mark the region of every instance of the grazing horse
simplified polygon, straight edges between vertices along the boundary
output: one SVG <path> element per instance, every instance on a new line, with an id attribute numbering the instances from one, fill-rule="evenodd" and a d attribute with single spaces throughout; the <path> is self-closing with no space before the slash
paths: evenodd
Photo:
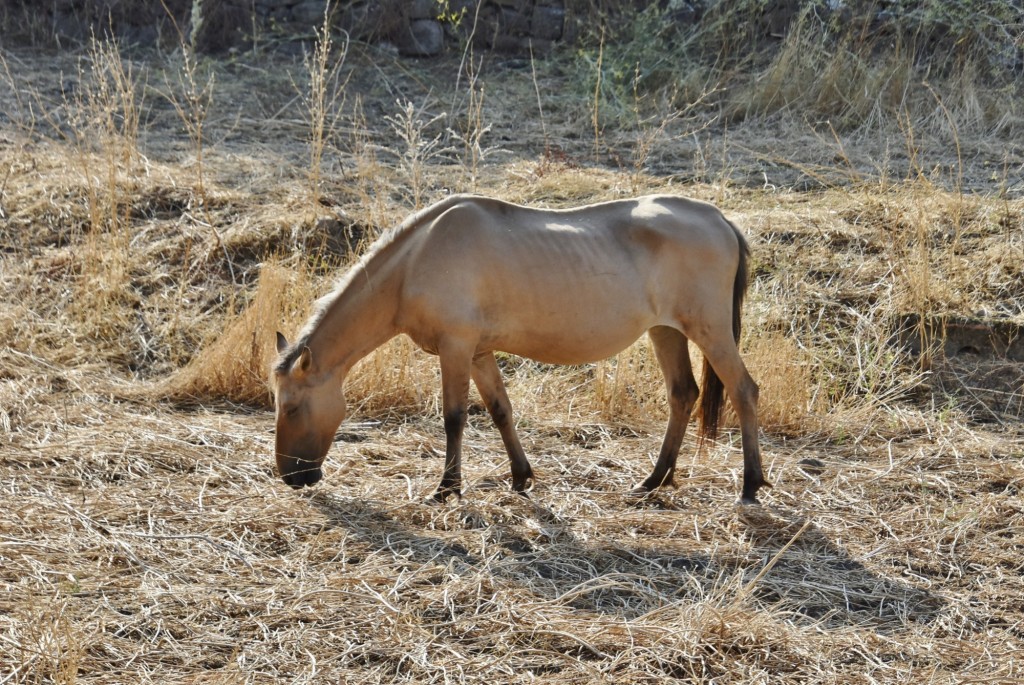
<path id="1" fill-rule="evenodd" d="M 534 209 L 480 196 L 454 195 L 416 213 L 380 238 L 325 297 L 293 345 L 277 333 L 278 356 L 271 378 L 276 408 L 276 464 L 284 483 L 296 488 L 319 482 L 322 464 L 347 410 L 341 386 L 354 364 L 400 332 L 440 360 L 446 445 L 444 473 L 435 495 L 439 501 L 461 493 L 461 447 L 472 378 L 501 436 L 511 464 L 512 490 L 522 493 L 534 476 L 513 423 L 511 407 L 494 353 L 500 351 L 547 363 L 578 364 L 612 357 L 647 331 L 666 381 L 670 414 L 667 429 L 655 467 L 636 491 L 642 494 L 672 483 L 677 457 L 693 407 L 700 396 L 701 441 L 716 439 L 725 390 L 740 420 L 744 464 L 742 502 L 753 503 L 759 488 L 771 486 L 764 478 L 758 443 L 757 388 L 738 353 L 742 302 L 747 287 L 749 247 L 739 231 L 713 205 L 673 196 L 647 196 L 562 210 Z M 703 388 L 699 391 L 691 367 L 687 341 L 692 340 L 704 354 Z"/>

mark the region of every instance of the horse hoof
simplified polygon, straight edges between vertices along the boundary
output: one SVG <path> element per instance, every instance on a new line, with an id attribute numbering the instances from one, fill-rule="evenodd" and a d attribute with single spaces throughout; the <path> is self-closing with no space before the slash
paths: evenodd
<path id="1" fill-rule="evenodd" d="M 520 493 L 524 493 L 534 485 L 536 480 L 531 468 L 525 475 L 519 475 L 513 474 L 511 488 L 515 492 Z"/>
<path id="2" fill-rule="evenodd" d="M 440 489 L 434 493 L 434 495 L 430 498 L 429 502 L 436 504 L 445 504 L 454 494 L 460 501 L 462 498 L 462 494 L 460 489 L 452 488 L 447 488 L 443 489 Z"/>
<path id="3" fill-rule="evenodd" d="M 642 500 L 650 497 L 654 492 L 653 490 L 644 485 L 638 485 L 627 493 L 627 498 L 634 500 Z"/>
<path id="4" fill-rule="evenodd" d="M 512 482 L 511 490 L 517 494 L 524 496 L 528 496 L 528 491 L 533 487 L 533 477 L 525 479 L 521 482 Z"/>

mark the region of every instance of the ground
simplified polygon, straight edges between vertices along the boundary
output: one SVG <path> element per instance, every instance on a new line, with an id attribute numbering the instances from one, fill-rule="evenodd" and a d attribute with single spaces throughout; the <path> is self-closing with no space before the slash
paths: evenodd
<path id="1" fill-rule="evenodd" d="M 790 111 L 725 121 L 717 104 L 668 116 L 659 101 L 604 124 L 568 55 L 536 61 L 489 56 L 469 72 L 461 55 L 416 63 L 368 46 L 353 46 L 316 98 L 316 62 L 271 52 L 210 62 L 96 46 L 79 53 L 5 52 L 2 71 L 11 87 L 0 98 L 0 280 L 6 300 L 0 312 L 0 682 L 551 682 L 1017 682 L 1024 678 L 1024 431 L 1021 426 L 1024 369 L 1013 342 L 1024 319 L 1024 157 L 1019 122 L 967 123 L 954 119 L 876 121 L 841 130 Z M 273 473 L 273 415 L 265 380 L 278 327 L 291 336 L 347 263 L 374 237 L 416 208 L 454 191 L 480 192 L 539 206 L 564 206 L 645 192 L 674 192 L 714 202 L 749 236 L 755 260 L 742 348 L 761 390 L 762 444 L 770 488 L 759 506 L 738 506 L 742 462 L 733 418 L 719 442 L 698 451 L 690 429 L 673 487 L 640 502 L 626 495 L 651 469 L 665 421 L 664 390 L 646 341 L 600 364 L 563 369 L 502 357 L 520 435 L 539 479 L 526 498 L 510 492 L 507 459 L 485 411 L 475 406 L 467 427 L 464 496 L 438 506 L 427 501 L 440 476 L 444 444 L 436 363 L 401 339 L 357 368 L 347 390 L 350 410 L 316 487 L 292 492 Z"/>

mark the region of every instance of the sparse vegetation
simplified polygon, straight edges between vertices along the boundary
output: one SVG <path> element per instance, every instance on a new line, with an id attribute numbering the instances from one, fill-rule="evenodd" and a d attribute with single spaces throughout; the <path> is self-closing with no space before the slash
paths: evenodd
<path id="1" fill-rule="evenodd" d="M 935 1 L 885 4 L 901 17 L 886 37 L 853 20 L 839 24 L 810 2 L 782 37 L 755 36 L 754 1 L 728 15 L 715 3 L 698 31 L 663 24 L 677 3 L 661 3 L 630 24 L 609 22 L 572 48 L 524 65 L 484 54 L 405 62 L 372 45 L 351 44 L 339 54 L 325 29 L 306 60 L 268 51 L 214 60 L 195 56 L 185 39 L 165 55 L 96 39 L 76 53 L 4 48 L 0 55 L 0 487 L 0 683 L 299 682 L 1017 682 L 1023 679 L 1024 369 L 1024 156 L 1021 97 L 1019 2 L 979 0 L 967 14 Z M 343 267 L 414 208 L 466 188 L 520 202 L 558 207 L 646 192 L 674 192 L 716 202 L 749 238 L 755 255 L 741 346 L 760 388 L 765 465 L 773 485 L 760 508 L 735 507 L 741 464 L 735 430 L 701 453 L 688 435 L 673 488 L 638 503 L 623 497 L 651 468 L 667 415 L 663 384 L 647 340 L 600 364 L 559 368 L 501 355 L 518 426 L 539 479 L 528 500 L 508 492 L 508 464 L 484 408 L 474 410 L 466 434 L 465 499 L 439 507 L 423 503 L 439 478 L 444 446 L 437 364 L 406 339 L 396 339 L 359 364 L 346 385 L 350 409 L 316 490 L 292 493 L 271 473 L 273 438 L 266 379 L 278 328 L 291 337 Z M 614 3 L 570 2 L 576 16 L 602 17 Z M 646 43 L 617 43 L 618 26 Z"/>

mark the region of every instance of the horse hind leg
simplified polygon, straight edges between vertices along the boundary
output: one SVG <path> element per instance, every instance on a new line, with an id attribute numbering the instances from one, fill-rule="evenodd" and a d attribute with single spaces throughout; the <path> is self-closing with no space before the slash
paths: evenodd
<path id="1" fill-rule="evenodd" d="M 651 328 L 648 334 L 654 346 L 655 353 L 664 376 L 668 395 L 669 419 L 666 432 L 657 461 L 650 475 L 634 490 L 634 494 L 644 494 L 664 485 L 674 486 L 674 475 L 678 454 L 699 390 L 693 374 L 689 356 L 688 340 L 680 331 L 667 327 Z"/>
<path id="2" fill-rule="evenodd" d="M 529 482 L 534 479 L 534 474 L 519 440 L 512 418 L 512 408 L 495 358 L 492 352 L 475 357 L 472 369 L 472 378 L 500 434 L 510 461 L 513 491 L 521 493 L 525 492 Z"/>
<path id="3" fill-rule="evenodd" d="M 740 356 L 737 345 L 730 334 L 723 334 L 722 339 L 700 346 L 711 369 L 719 377 L 740 422 L 744 467 L 744 473 L 741 502 L 750 504 L 757 502 L 756 494 L 761 487 L 772 487 L 764 476 L 759 444 L 757 408 L 759 393 L 758 386 L 749 373 Z M 702 417 L 703 422 L 711 417 Z"/>

